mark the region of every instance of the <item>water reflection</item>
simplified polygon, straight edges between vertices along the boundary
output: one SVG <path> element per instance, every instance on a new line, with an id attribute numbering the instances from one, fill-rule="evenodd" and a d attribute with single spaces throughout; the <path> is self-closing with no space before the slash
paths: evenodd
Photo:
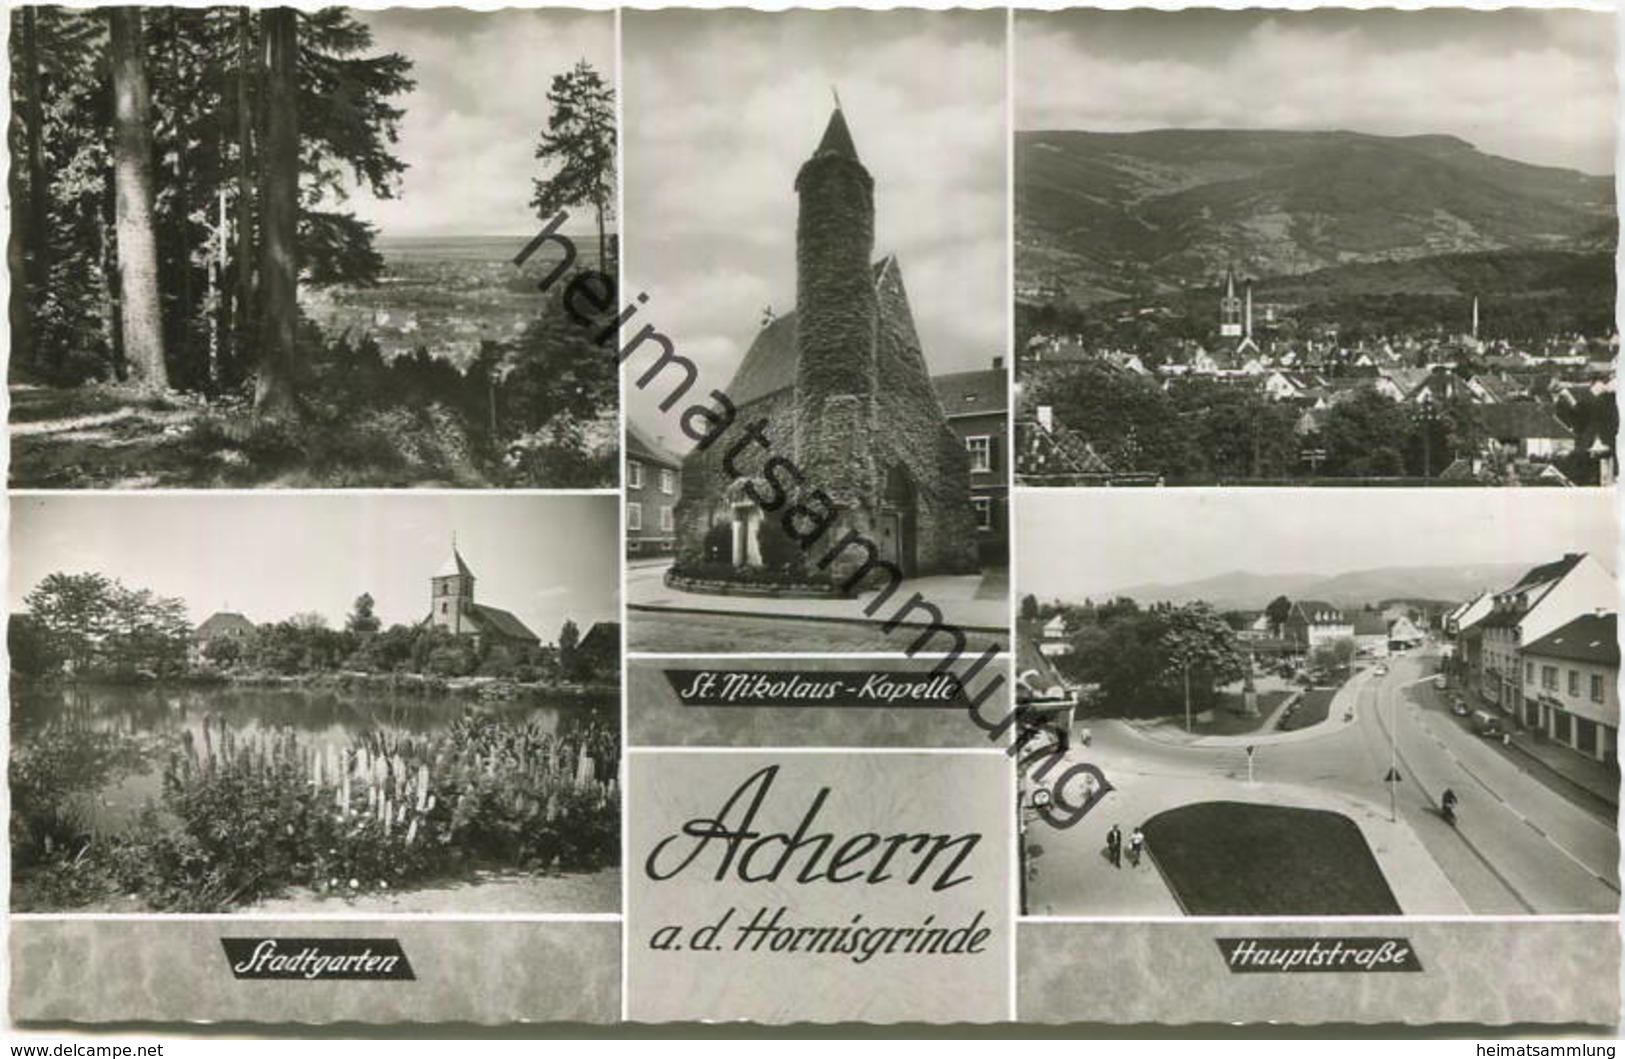
<path id="1" fill-rule="evenodd" d="M 510 700 L 484 700 L 467 696 L 406 694 L 374 690 L 355 692 L 320 689 L 225 687 L 96 686 L 12 687 L 11 737 L 14 747 L 23 747 L 47 725 L 140 737 L 146 749 L 141 765 L 128 774 L 111 777 L 89 794 L 87 807 L 92 825 L 99 829 L 119 827 L 159 796 L 162 768 L 170 747 L 177 746 L 181 732 L 190 730 L 201 743 L 204 718 L 213 715 L 243 735 L 293 726 L 308 746 L 344 748 L 355 735 L 374 730 L 428 736 L 446 729 L 469 708 L 518 723 L 533 722 L 548 734 L 569 735 L 580 725 L 614 723 L 616 706 L 612 697 L 531 696 Z"/>

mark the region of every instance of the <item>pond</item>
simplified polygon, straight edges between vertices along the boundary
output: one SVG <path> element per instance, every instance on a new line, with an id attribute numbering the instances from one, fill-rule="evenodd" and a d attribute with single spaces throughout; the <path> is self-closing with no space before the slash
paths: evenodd
<path id="1" fill-rule="evenodd" d="M 382 690 L 348 691 L 302 688 L 127 686 L 101 685 L 35 686 L 13 684 L 11 734 L 14 747 L 24 748 L 48 726 L 129 736 L 139 751 L 124 765 L 97 779 L 89 793 L 88 822 L 97 830 L 115 830 L 131 820 L 143 807 L 160 799 L 162 770 L 172 748 L 178 747 L 185 731 L 201 743 L 206 717 L 217 732 L 222 723 L 241 735 L 295 728 L 305 746 L 341 749 L 367 731 L 427 737 L 445 731 L 471 708 L 496 719 L 534 725 L 543 732 L 566 737 L 589 725 L 617 727 L 618 711 L 614 698 L 538 693 L 512 700 L 492 701 L 470 696 L 390 693 Z"/>

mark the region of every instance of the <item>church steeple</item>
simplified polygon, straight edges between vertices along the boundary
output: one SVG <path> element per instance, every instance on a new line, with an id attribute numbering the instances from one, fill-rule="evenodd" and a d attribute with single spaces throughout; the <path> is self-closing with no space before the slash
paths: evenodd
<path id="1" fill-rule="evenodd" d="M 874 260 L 874 180 L 858 158 L 843 110 L 838 104 L 831 114 L 816 152 L 801 167 L 794 184 L 797 196 L 794 450 L 808 480 L 816 480 L 837 505 L 857 505 L 874 493 L 877 475 L 870 438 L 874 427 L 880 309 Z M 872 527 L 858 523 L 855 529 L 868 534 Z"/>
<path id="2" fill-rule="evenodd" d="M 832 113 L 822 137 L 814 153 L 814 157 L 826 154 L 841 155 L 855 162 L 859 161 L 856 149 L 837 96 L 836 106 Z"/>
<path id="3" fill-rule="evenodd" d="M 1226 272 L 1224 293 L 1221 299 L 1220 310 L 1220 336 L 1224 338 L 1243 338 L 1242 321 L 1242 304 L 1236 293 L 1236 279 L 1233 267 L 1229 267 Z"/>
<path id="4" fill-rule="evenodd" d="M 462 558 L 454 542 L 450 555 L 431 579 L 431 622 L 455 634 L 463 632 L 467 623 L 466 616 L 474 601 L 476 578 Z"/>
<path id="5" fill-rule="evenodd" d="M 871 266 L 874 244 L 873 179 L 858 157 L 843 110 L 837 106 L 832 112 L 816 151 L 801 167 L 794 183 L 799 202 L 796 233 L 797 311 L 796 337 L 798 402 L 808 414 L 797 412 L 798 438 L 802 427 L 823 420 L 819 407 L 825 398 L 838 394 L 869 394 L 873 381 L 877 310 L 875 284 Z M 841 429 L 863 430 L 866 423 L 851 423 Z"/>

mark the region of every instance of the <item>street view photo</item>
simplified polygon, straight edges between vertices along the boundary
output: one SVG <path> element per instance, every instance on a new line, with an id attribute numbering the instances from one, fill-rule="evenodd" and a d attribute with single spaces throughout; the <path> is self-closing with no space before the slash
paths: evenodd
<path id="1" fill-rule="evenodd" d="M 1611 14 L 1550 11 L 1191 11 L 1018 11 L 1015 17 L 1016 481 L 1028 485 L 1609 485 L 1616 471 L 1615 29 Z"/>
<path id="2" fill-rule="evenodd" d="M 11 908 L 17 912 L 487 913 L 614 912 L 620 908 L 619 653 L 615 496 L 484 496 L 35 495 L 13 501 L 9 611 Z"/>
<path id="3" fill-rule="evenodd" d="M 1617 530 L 1611 490 L 1058 491 L 1026 494 L 1018 508 L 1018 707 L 1024 739 L 1021 780 L 1023 909 L 1029 915 L 1166 916 L 1512 915 L 1616 912 L 1619 904 Z M 1077 823 L 1055 828 L 1048 806 L 1063 806 Z"/>
<path id="4" fill-rule="evenodd" d="M 627 104 L 646 118 L 627 132 L 626 214 L 636 289 L 651 292 L 648 326 L 626 336 L 629 645 L 648 651 L 904 651 L 935 621 L 1002 646 L 1008 625 L 1006 279 L 1004 20 L 1001 12 L 627 12 L 624 23 Z"/>
<path id="5" fill-rule="evenodd" d="M 11 11 L 9 430 L 12 486 L 47 488 L 375 487 L 614 488 L 619 476 L 618 382 L 613 357 L 591 338 L 610 318 L 568 319 L 562 293 L 575 277 L 615 275 L 615 60 L 613 12 L 131 7 L 93 9 L 30 5 Z M 553 240 L 525 259 L 526 245 L 559 216 L 574 253 Z"/>

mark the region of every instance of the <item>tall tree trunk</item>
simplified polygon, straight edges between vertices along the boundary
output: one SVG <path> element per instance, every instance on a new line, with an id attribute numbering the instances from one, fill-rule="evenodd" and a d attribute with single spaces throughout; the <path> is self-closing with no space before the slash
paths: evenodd
<path id="1" fill-rule="evenodd" d="M 599 249 L 599 261 L 598 270 L 607 274 L 610 268 L 607 253 L 607 240 L 603 206 L 600 202 L 596 211 L 597 229 Z"/>
<path id="2" fill-rule="evenodd" d="M 34 307 L 48 284 L 48 197 L 43 158 L 43 106 L 38 53 L 37 9 L 31 5 L 20 8 L 20 68 L 15 72 L 22 92 L 17 117 L 23 122 L 26 157 L 26 198 L 18 194 L 24 173 L 12 172 L 12 202 L 20 207 L 13 213 L 12 240 L 8 250 L 8 263 L 18 280 L 12 287 L 11 308 L 13 355 L 22 364 L 36 370 L 42 366 L 38 362 L 36 321 Z"/>
<path id="3" fill-rule="evenodd" d="M 122 6 L 109 9 L 111 67 L 114 98 L 114 174 L 123 340 L 132 383 L 145 391 L 168 390 L 159 304 L 157 255 L 153 219 L 151 108 L 144 64 L 140 9 Z"/>
<path id="4" fill-rule="evenodd" d="M 297 202 L 299 167 L 299 139 L 297 105 L 297 15 L 293 8 L 280 7 L 263 10 L 262 19 L 267 51 L 265 106 L 266 125 L 262 148 L 264 184 L 261 280 L 264 294 L 259 362 L 255 399 L 255 412 L 275 416 L 290 414 L 295 408 L 294 375 L 296 364 L 297 286 Z"/>
<path id="5" fill-rule="evenodd" d="M 179 234 L 176 265 L 179 281 L 178 301 L 173 332 L 177 360 L 183 387 L 207 376 L 206 368 L 200 372 L 195 362 L 196 346 L 194 339 L 195 282 L 191 257 L 192 231 L 190 182 L 192 178 L 188 157 L 190 149 L 189 136 L 185 130 L 179 128 L 176 132 L 175 155 L 175 229 Z M 178 54 L 172 54 L 171 59 L 178 67 L 183 61 Z M 171 40 L 178 41 L 180 34 L 171 29 Z"/>
<path id="6" fill-rule="evenodd" d="M 232 256 L 235 263 L 235 298 L 231 349 L 223 368 L 232 384 L 241 380 L 243 367 L 243 357 L 253 334 L 252 309 L 254 304 L 253 277 L 254 270 L 252 146 L 253 115 L 251 89 L 257 67 L 253 50 L 252 15 L 247 7 L 237 10 L 238 71 L 236 81 L 237 186 L 235 196 L 235 247 Z"/>
<path id="7" fill-rule="evenodd" d="M 102 338 L 113 375 L 119 381 L 128 380 L 129 374 L 125 359 L 121 323 L 121 302 L 114 231 L 116 210 L 113 182 L 110 178 L 105 182 L 96 216 L 98 263 L 101 296 L 98 307 Z"/>

